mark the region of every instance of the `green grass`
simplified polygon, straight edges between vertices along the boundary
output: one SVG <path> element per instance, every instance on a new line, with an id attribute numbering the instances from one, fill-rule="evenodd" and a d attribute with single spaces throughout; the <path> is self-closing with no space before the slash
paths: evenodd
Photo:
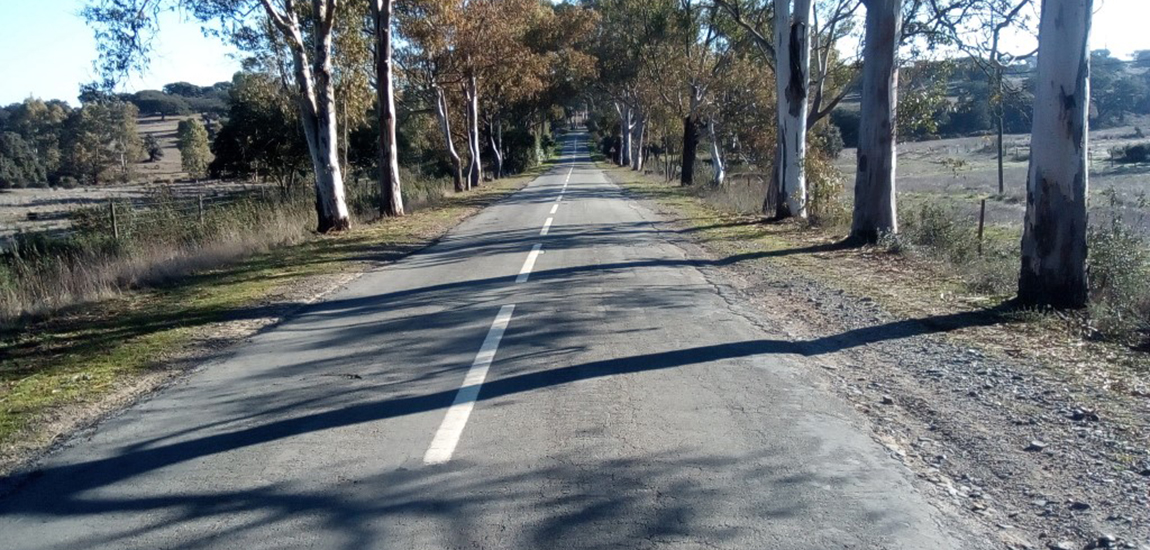
<path id="1" fill-rule="evenodd" d="M 334 236 L 315 236 L 213 269 L 203 270 L 160 286 L 123 293 L 107 299 L 59 310 L 37 319 L 27 319 L 0 332 L 0 472 L 15 465 L 23 454 L 43 447 L 62 433 L 51 424 L 52 415 L 93 405 L 151 373 L 164 373 L 166 361 L 210 335 L 212 327 L 219 322 L 280 316 L 285 310 L 264 304 L 277 289 L 315 277 L 342 272 L 355 272 L 375 264 L 390 261 L 426 244 L 484 206 L 514 191 L 540 172 L 540 168 L 522 176 L 487 185 L 471 192 L 452 196 L 404 218 L 385 220 Z"/>

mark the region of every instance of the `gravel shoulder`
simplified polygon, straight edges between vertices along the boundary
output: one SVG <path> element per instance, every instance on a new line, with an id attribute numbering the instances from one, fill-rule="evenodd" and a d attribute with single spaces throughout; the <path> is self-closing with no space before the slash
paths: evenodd
<path id="1" fill-rule="evenodd" d="M 1150 548 L 1150 394 L 1146 390 L 1146 355 L 1079 341 L 1048 321 L 990 312 L 982 304 L 946 295 L 946 277 L 908 258 L 890 258 L 867 250 L 837 249 L 832 240 L 784 226 L 766 226 L 753 219 L 721 214 L 680 188 L 655 183 L 620 168 L 605 170 L 634 196 L 670 220 L 660 230 L 675 237 L 703 263 L 705 273 L 731 294 L 731 300 L 752 305 L 763 324 L 783 331 L 803 348 L 813 373 L 868 418 L 872 435 L 916 475 L 921 490 L 941 509 L 980 523 L 999 548 Z"/>

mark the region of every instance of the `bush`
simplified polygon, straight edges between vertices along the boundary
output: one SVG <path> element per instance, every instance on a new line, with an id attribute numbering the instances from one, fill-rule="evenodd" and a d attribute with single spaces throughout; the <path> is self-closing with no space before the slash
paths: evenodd
<path id="1" fill-rule="evenodd" d="M 830 159 L 838 159 L 845 145 L 841 129 L 835 124 L 827 123 L 817 124 L 814 132 L 815 142 L 813 145 L 819 149 Z"/>
<path id="2" fill-rule="evenodd" d="M 503 165 L 505 174 L 513 174 L 520 173 L 537 165 L 540 160 L 536 157 L 534 136 L 528 131 L 520 129 L 515 129 L 504 132 L 503 137 L 504 160 Z"/>
<path id="3" fill-rule="evenodd" d="M 821 151 L 826 149 L 820 141 L 816 141 L 816 147 L 812 147 L 806 158 L 806 173 L 808 189 L 808 214 L 810 222 L 814 225 L 829 227 L 845 227 L 850 222 L 850 209 L 842 197 L 845 186 L 845 180 L 842 174 Z M 817 140 L 825 139 L 820 136 Z"/>
<path id="4" fill-rule="evenodd" d="M 961 218 L 951 209 L 931 203 L 924 203 L 916 215 L 912 215 L 907 222 L 904 236 L 910 244 L 926 249 L 934 255 L 956 263 L 963 263 L 977 253 L 976 245 L 977 241 L 976 226 L 972 221 Z"/>
<path id="5" fill-rule="evenodd" d="M 854 110 L 836 109 L 831 114 L 831 123 L 838 128 L 845 147 L 852 148 L 857 147 L 858 143 L 860 118 L 860 113 Z"/>
<path id="6" fill-rule="evenodd" d="M 1109 149 L 1110 159 L 1113 162 L 1126 164 L 1139 163 L 1150 161 L 1150 143 L 1143 143 L 1124 146 L 1119 146 Z"/>
<path id="7" fill-rule="evenodd" d="M 1103 337 L 1119 340 L 1130 341 L 1140 333 L 1144 339 L 1150 331 L 1150 242 L 1121 217 L 1115 193 L 1111 190 L 1103 193 L 1110 198 L 1109 223 L 1093 226 L 1088 232 L 1088 267 L 1091 302 L 1091 317 L 1095 323 L 1095 327 Z"/>

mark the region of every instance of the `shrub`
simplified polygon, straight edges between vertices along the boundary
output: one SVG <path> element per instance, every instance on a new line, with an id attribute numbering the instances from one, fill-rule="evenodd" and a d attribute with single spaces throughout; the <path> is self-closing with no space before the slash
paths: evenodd
<path id="1" fill-rule="evenodd" d="M 963 263 L 977 253 L 976 244 L 977 240 L 976 227 L 972 221 L 961 217 L 952 209 L 928 202 L 923 204 L 919 211 L 908 220 L 904 234 L 910 244 L 926 249 L 934 255 L 956 263 Z"/>
<path id="2" fill-rule="evenodd" d="M 830 161 L 830 157 L 822 153 L 827 149 L 821 142 L 823 137 L 816 138 L 816 146 L 811 148 L 806 159 L 806 172 L 808 191 L 808 214 L 810 222 L 814 225 L 829 227 L 844 227 L 850 223 L 850 209 L 842 197 L 845 186 L 845 180 L 842 174 Z"/>
<path id="3" fill-rule="evenodd" d="M 813 146 L 819 148 L 829 159 L 838 159 L 845 145 L 841 129 L 838 125 L 830 123 L 822 123 L 817 125 L 814 132 L 814 141 Z"/>
<path id="4" fill-rule="evenodd" d="M 1126 164 L 1139 163 L 1150 161 L 1150 143 L 1143 143 L 1124 146 L 1119 146 L 1109 149 L 1110 159 L 1113 162 Z"/>
<path id="5" fill-rule="evenodd" d="M 1108 223 L 1092 226 L 1088 232 L 1088 268 L 1091 299 L 1091 317 L 1101 335 L 1106 338 L 1129 341 L 1140 333 L 1144 338 L 1150 329 L 1150 242 L 1123 219 L 1118 206 L 1116 194 L 1110 190 L 1103 193 L 1110 198 L 1109 218 Z"/>
<path id="6" fill-rule="evenodd" d="M 860 120 L 860 113 L 854 110 L 840 109 L 835 109 L 831 114 L 831 123 L 839 128 L 842 139 L 845 147 L 857 147 L 858 143 L 858 131 Z"/>

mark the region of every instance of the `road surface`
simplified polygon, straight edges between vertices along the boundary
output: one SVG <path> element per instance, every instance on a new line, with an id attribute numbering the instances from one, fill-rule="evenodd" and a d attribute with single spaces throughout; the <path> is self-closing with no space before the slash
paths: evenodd
<path id="1" fill-rule="evenodd" d="M 439 243 L 390 266 L 374 271 L 133 408 L 46 460 L 37 477 L 0 502 L 0 549 L 302 548 L 333 549 L 587 549 L 698 548 L 785 549 L 870 548 L 939 549 L 968 547 L 967 540 L 911 485 L 909 472 L 868 435 L 861 418 L 813 381 L 795 346 L 767 329 L 708 280 L 704 266 L 654 228 L 655 214 L 627 196 L 587 160 L 575 135 L 564 140 L 566 155 L 528 187 L 463 223 Z"/>

